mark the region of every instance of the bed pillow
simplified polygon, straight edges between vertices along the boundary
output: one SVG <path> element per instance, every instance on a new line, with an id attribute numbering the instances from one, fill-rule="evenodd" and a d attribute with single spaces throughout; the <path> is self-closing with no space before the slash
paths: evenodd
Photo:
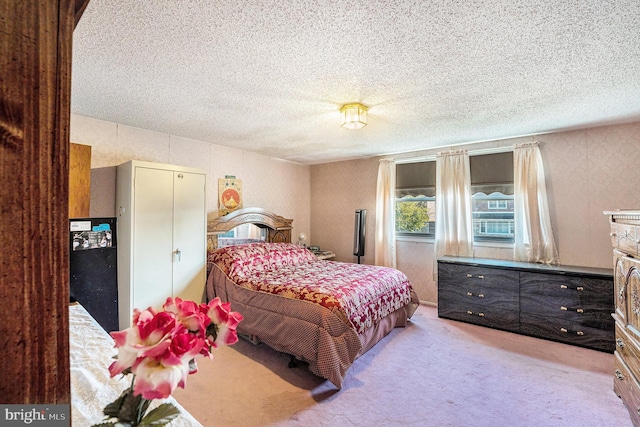
<path id="1" fill-rule="evenodd" d="M 212 260 L 229 278 L 238 277 L 247 277 L 258 271 L 273 270 L 285 265 L 294 265 L 305 262 L 318 261 L 313 253 L 303 247 L 288 243 L 255 243 L 246 245 L 232 246 L 221 248 L 212 253 Z"/>

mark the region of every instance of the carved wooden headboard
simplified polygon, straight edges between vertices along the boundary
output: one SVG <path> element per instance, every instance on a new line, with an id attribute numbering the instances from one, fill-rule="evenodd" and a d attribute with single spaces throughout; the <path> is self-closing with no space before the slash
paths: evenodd
<path id="1" fill-rule="evenodd" d="M 231 230 L 240 225 L 250 223 L 267 230 L 266 241 L 276 243 L 291 243 L 292 219 L 288 219 L 260 208 L 243 208 L 234 211 L 224 216 L 209 221 L 207 225 L 208 245 L 209 250 L 217 248 L 217 236 Z"/>

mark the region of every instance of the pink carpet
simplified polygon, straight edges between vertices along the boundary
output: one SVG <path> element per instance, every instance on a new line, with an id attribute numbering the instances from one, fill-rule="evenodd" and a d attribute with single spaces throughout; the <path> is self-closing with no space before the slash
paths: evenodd
<path id="1" fill-rule="evenodd" d="M 242 340 L 234 346 L 215 350 L 213 362 L 200 358 L 198 373 L 189 377 L 186 389 L 176 391 L 174 397 L 206 427 L 225 426 L 416 426 L 424 427 L 494 426 L 606 426 L 627 427 L 632 425 L 626 409 L 613 391 L 614 355 L 438 318 L 436 307 L 420 306 L 408 327 L 397 329 L 354 363 L 341 390 L 310 373 L 304 364 L 292 369 L 287 367 L 289 357 L 275 352 L 262 344 L 257 346 Z"/>

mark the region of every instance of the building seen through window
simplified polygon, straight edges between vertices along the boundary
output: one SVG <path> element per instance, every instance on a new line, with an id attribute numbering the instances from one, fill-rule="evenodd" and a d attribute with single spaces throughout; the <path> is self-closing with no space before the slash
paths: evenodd
<path id="1" fill-rule="evenodd" d="M 511 152 L 470 156 L 473 230 L 475 242 L 514 242 L 513 156 Z M 436 165 L 434 160 L 396 165 L 396 234 L 400 236 L 434 236 L 436 219 L 435 203 Z"/>

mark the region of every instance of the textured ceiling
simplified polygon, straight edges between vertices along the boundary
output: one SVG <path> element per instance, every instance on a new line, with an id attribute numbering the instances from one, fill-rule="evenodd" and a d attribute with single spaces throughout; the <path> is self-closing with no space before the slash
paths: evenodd
<path id="1" fill-rule="evenodd" d="M 312 164 L 608 124 L 640 120 L 640 4 L 639 0 L 367 1 L 326 0 L 322 1 L 91 0 L 74 34 L 72 113 L 214 143 L 308 164 Z M 360 131 L 340 128 L 340 105 L 354 101 L 369 105 L 369 125 Z"/>

